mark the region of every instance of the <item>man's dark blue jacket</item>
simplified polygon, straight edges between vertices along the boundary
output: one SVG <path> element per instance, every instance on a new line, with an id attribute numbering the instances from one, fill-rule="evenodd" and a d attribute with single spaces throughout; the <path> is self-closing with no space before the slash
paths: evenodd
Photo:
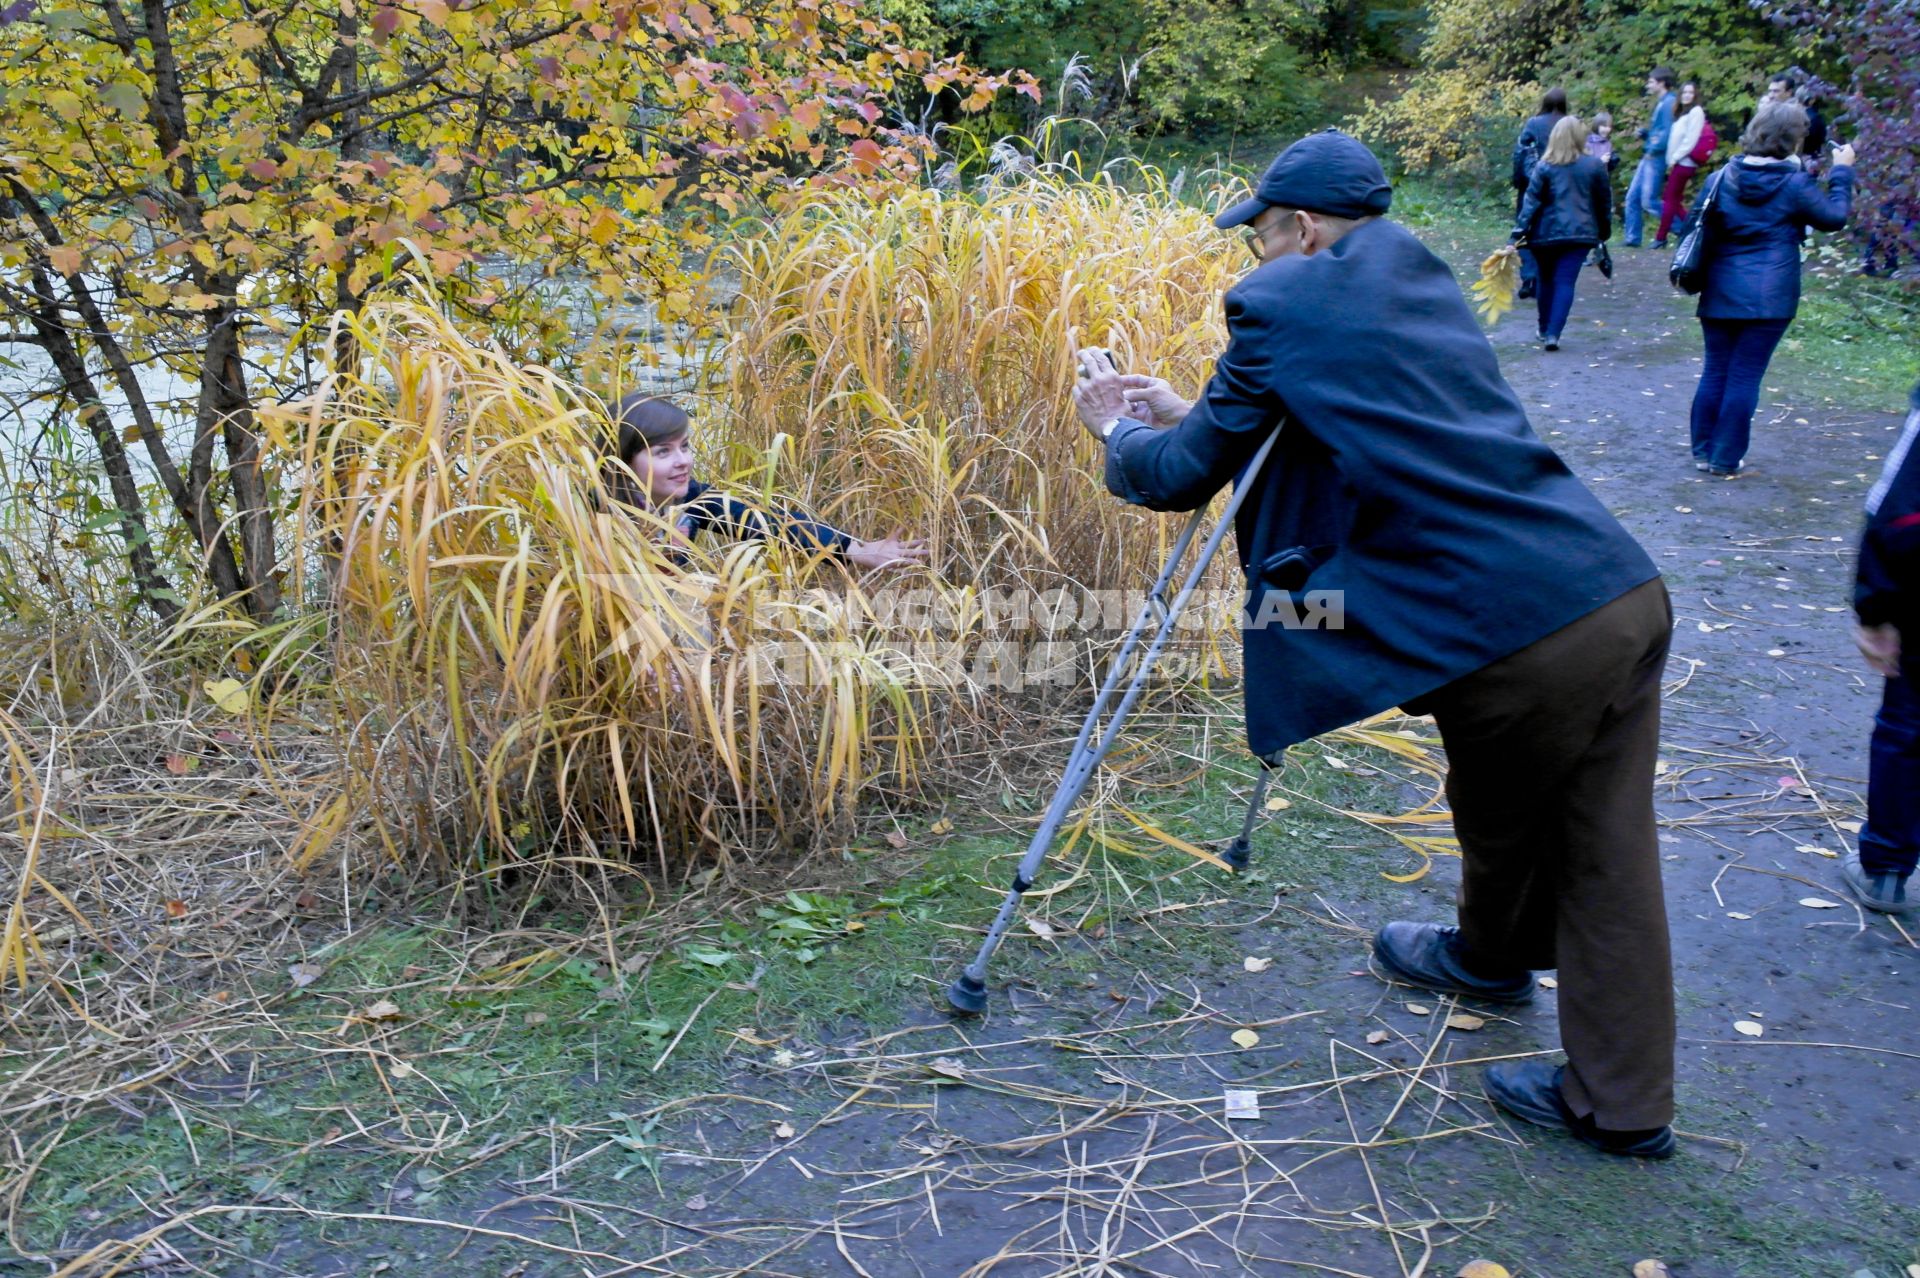
<path id="1" fill-rule="evenodd" d="M 1105 480 L 1115 495 L 1156 510 L 1193 510 L 1237 474 L 1274 427 L 1285 419 L 1282 435 L 1237 519 L 1237 544 L 1250 589 L 1249 616 L 1258 618 L 1267 592 L 1284 591 L 1297 606 L 1307 591 L 1344 591 L 1343 629 L 1251 628 L 1243 631 L 1248 728 L 1252 751 L 1261 756 L 1429 692 L 1541 639 L 1659 574 L 1647 554 L 1532 431 L 1450 269 L 1399 224 L 1377 219 L 1359 225 L 1325 251 L 1279 258 L 1258 268 L 1225 296 L 1229 341 L 1199 402 L 1179 425 L 1167 431 L 1125 421 L 1109 436 Z"/>
<path id="2" fill-rule="evenodd" d="M 1891 624 L 1900 629 L 1909 674 L 1920 661 L 1920 386 L 1913 388 L 1910 415 L 1878 481 L 1868 497 L 1868 519 L 1859 548 L 1854 603 L 1860 622 L 1872 626 Z"/>

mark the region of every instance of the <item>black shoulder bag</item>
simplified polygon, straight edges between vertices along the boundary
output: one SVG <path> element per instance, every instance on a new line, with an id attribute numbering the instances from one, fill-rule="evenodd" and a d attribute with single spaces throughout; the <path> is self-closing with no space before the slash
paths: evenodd
<path id="1" fill-rule="evenodd" d="M 1709 257 L 1712 246 L 1710 240 L 1712 220 L 1711 215 L 1718 201 L 1722 184 L 1733 179 L 1735 161 L 1730 163 L 1715 174 L 1704 191 L 1692 225 L 1677 246 L 1670 265 L 1669 278 L 1673 285 L 1688 295 L 1698 294 L 1705 287 Z"/>

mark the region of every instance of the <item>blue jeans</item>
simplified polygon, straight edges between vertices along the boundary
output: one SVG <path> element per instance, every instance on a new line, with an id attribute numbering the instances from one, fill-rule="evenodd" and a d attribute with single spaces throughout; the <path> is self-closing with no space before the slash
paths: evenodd
<path id="1" fill-rule="evenodd" d="M 1639 161 L 1626 194 L 1623 235 L 1624 244 L 1638 248 L 1642 242 L 1644 218 L 1649 214 L 1658 218 L 1666 173 L 1664 156 L 1647 154 Z"/>
<path id="2" fill-rule="evenodd" d="M 1544 337 L 1556 339 L 1560 336 L 1574 300 L 1577 281 L 1591 246 L 1583 244 L 1545 244 L 1533 248 L 1540 268 L 1537 301 L 1540 331 Z"/>
<path id="3" fill-rule="evenodd" d="M 1920 690 L 1912 677 L 1888 678 L 1871 740 L 1868 818 L 1859 838 L 1861 864 L 1868 874 L 1892 873 L 1903 876 L 1911 875 L 1920 861 Z M 1920 663 L 1920 654 L 1909 660 Z"/>
<path id="4" fill-rule="evenodd" d="M 1791 320 L 1783 319 L 1755 320 L 1702 320 L 1705 349 L 1704 364 L 1691 409 L 1691 437 L 1693 457 L 1725 471 L 1736 469 L 1748 450 L 1752 421 L 1765 371 Z"/>

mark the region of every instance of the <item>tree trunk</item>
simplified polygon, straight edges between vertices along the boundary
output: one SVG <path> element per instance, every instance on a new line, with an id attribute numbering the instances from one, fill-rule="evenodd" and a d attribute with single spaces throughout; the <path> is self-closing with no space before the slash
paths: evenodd
<path id="1" fill-rule="evenodd" d="M 120 528 L 137 591 L 164 624 L 171 625 L 182 613 L 179 597 L 160 570 L 144 515 L 144 509 L 123 442 L 89 373 L 64 324 L 49 274 L 37 266 L 33 272 L 36 302 L 30 316 L 42 344 L 62 378 L 65 391 L 77 404 L 79 417 L 95 441 L 121 521 Z"/>

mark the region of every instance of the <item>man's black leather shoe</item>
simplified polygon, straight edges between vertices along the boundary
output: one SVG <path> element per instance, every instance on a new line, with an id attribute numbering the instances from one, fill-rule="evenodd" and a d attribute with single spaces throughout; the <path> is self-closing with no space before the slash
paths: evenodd
<path id="1" fill-rule="evenodd" d="M 1490 977 L 1470 972 L 1462 961 L 1457 928 L 1435 924 L 1398 921 L 1383 926 L 1374 938 L 1373 956 L 1390 980 L 1441 993 L 1449 993 L 1498 1003 L 1518 1005 L 1533 1001 L 1534 983 L 1530 972 Z"/>
<path id="2" fill-rule="evenodd" d="M 1491 1064 L 1484 1073 L 1483 1084 L 1487 1097 L 1500 1108 L 1521 1119 L 1544 1127 L 1566 1130 L 1585 1143 L 1607 1154 L 1655 1159 L 1670 1158 L 1677 1144 L 1671 1126 L 1647 1131 L 1620 1132 L 1597 1128 L 1591 1116 L 1577 1118 L 1566 1104 L 1560 1086 L 1565 1068 L 1537 1060 Z"/>

